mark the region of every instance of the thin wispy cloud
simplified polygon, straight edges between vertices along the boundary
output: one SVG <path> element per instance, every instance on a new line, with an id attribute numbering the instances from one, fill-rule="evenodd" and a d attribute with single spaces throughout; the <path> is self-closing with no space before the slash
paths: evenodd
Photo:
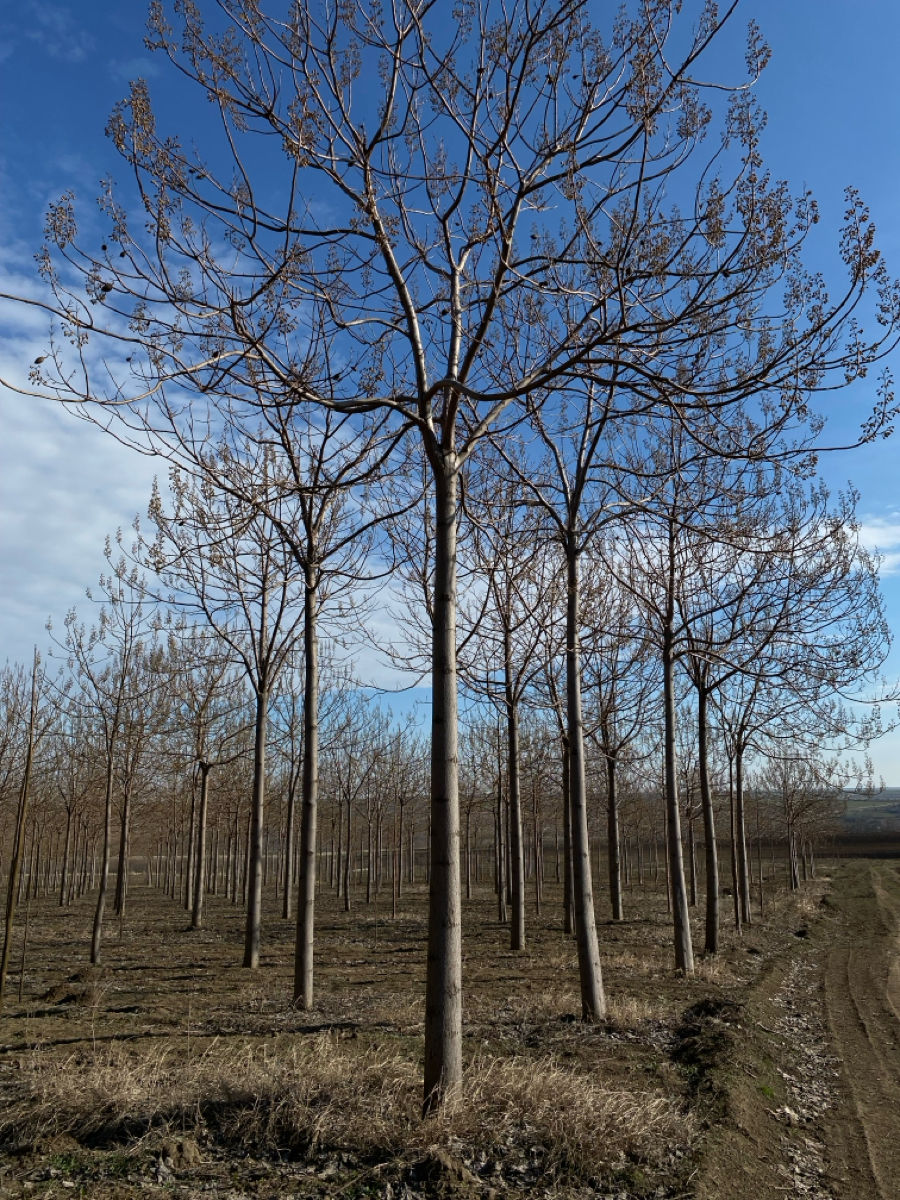
<path id="1" fill-rule="evenodd" d="M 60 5 L 49 3 L 44 0 L 31 0 L 26 9 L 30 19 L 26 24 L 25 36 L 40 45 L 47 55 L 56 60 L 72 63 L 84 62 L 96 48 L 94 39 L 82 26 L 71 10 Z"/>
<path id="2" fill-rule="evenodd" d="M 124 84 L 140 78 L 147 80 L 160 76 L 160 63 L 148 56 L 136 56 L 127 59 L 119 60 L 112 60 L 109 65 L 110 77 Z"/>

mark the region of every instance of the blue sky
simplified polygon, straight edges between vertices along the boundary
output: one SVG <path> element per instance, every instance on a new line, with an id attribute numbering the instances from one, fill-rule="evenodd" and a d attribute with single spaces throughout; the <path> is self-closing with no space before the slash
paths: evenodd
<path id="1" fill-rule="evenodd" d="M 738 22 L 756 19 L 773 48 L 773 58 L 757 94 L 770 116 L 763 149 L 772 174 L 814 191 L 823 217 L 812 243 L 813 264 L 834 275 L 836 233 L 843 209 L 843 187 L 854 183 L 870 205 L 893 274 L 900 275 L 900 94 L 896 84 L 896 48 L 900 43 L 900 9 L 879 0 L 744 0 Z M 35 290 L 32 256 L 40 241 L 42 215 L 48 202 L 70 187 L 88 210 L 102 175 L 119 167 L 103 131 L 108 115 L 133 78 L 144 75 L 159 98 L 171 73 L 143 48 L 144 3 L 90 0 L 74 3 L 23 0 L 0 17 L 0 272 L 4 290 L 30 294 Z M 45 645 L 44 623 L 51 613 L 57 622 L 102 570 L 103 537 L 145 509 L 152 477 L 162 465 L 127 452 L 110 437 L 47 404 L 0 392 L 0 652 L 0 658 L 27 658 L 32 644 Z M 894 634 L 900 635 L 900 436 L 886 442 L 822 460 L 822 473 L 835 489 L 852 481 L 861 493 L 858 510 L 865 539 L 884 553 L 883 586 Z M 7 308 L 0 310 L 0 375 L 21 379 L 44 343 L 44 319 Z M 854 429 L 869 400 L 865 385 L 832 401 L 830 431 L 837 441 Z M 890 784 L 900 784 L 900 733 L 873 747 L 875 766 Z M 888 670 L 900 676 L 900 651 L 895 650 Z M 167 107 L 174 110 L 180 97 L 170 92 Z"/>

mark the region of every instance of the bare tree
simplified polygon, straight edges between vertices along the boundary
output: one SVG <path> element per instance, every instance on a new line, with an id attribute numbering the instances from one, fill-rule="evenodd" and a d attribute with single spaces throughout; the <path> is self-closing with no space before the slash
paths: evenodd
<path id="1" fill-rule="evenodd" d="M 141 707 L 158 684 L 148 662 L 153 656 L 158 624 L 157 614 L 146 602 L 146 586 L 136 567 L 129 568 L 123 557 L 113 564 L 111 545 L 106 548 L 111 571 L 100 578 L 98 596 L 102 598 L 97 624 L 89 628 L 79 620 L 74 608 L 66 615 L 63 640 L 58 643 L 65 654 L 73 676 L 72 703 L 98 727 L 104 758 L 103 838 L 99 874 L 99 889 L 92 930 L 90 962 L 99 962 L 110 862 L 114 792 L 120 743 L 131 709 Z"/>
<path id="2" fill-rule="evenodd" d="M 38 653 L 35 648 L 29 688 L 17 699 L 13 699 L 12 688 L 7 689 L 7 701 L 13 700 L 13 711 L 7 713 L 8 718 L 15 718 L 15 708 L 19 710 L 25 726 L 25 755 L 17 804 L 15 830 L 8 874 L 2 955 L 0 953 L 0 1007 L 2 1007 L 12 943 L 13 929 L 25 843 L 33 765 L 36 748 L 47 726 L 46 703 L 42 715 L 43 685 L 43 674 Z M 7 676 L 8 684 L 13 683 L 12 677 Z M 23 676 L 17 682 L 26 683 Z"/>
<path id="3" fill-rule="evenodd" d="M 173 603 L 200 614 L 241 666 L 255 700 L 254 744 L 247 914 L 243 965 L 254 970 L 259 964 L 263 869 L 267 729 L 269 704 L 278 675 L 298 647 L 303 619 L 303 572 L 272 521 L 256 507 L 217 489 L 206 478 L 197 482 L 176 469 L 171 472 L 172 506 L 168 512 L 158 490 L 151 499 L 150 516 L 157 533 L 152 543 L 143 543 L 143 556 L 171 591 Z M 265 459 L 259 466 L 260 477 L 265 478 Z"/>
<path id="4" fill-rule="evenodd" d="M 115 401 L 122 435 L 171 452 L 173 431 L 244 420 L 262 396 L 297 396 L 344 413 L 382 412 L 416 430 L 433 478 L 435 545 L 431 889 L 426 1007 L 425 1104 L 431 1108 L 461 1082 L 461 964 L 455 631 L 456 547 L 460 471 L 515 399 L 545 393 L 576 373 L 649 396 L 656 372 L 677 380 L 682 401 L 714 406 L 758 389 L 761 376 L 789 401 L 801 380 L 826 386 L 832 369 L 853 380 L 894 340 L 899 302 L 881 266 L 866 209 L 852 195 L 840 247 L 850 280 L 834 301 L 802 267 L 798 253 L 816 214 L 808 195 L 795 199 L 763 172 L 759 150 L 760 121 L 749 87 L 769 55 L 754 26 L 748 40 L 749 78 L 736 86 L 721 140 L 705 151 L 716 87 L 698 83 L 705 53 L 738 6 L 701 5 L 685 15 L 673 0 L 657 0 L 596 29 L 586 0 L 541 0 L 527 7 L 464 3 L 451 22 L 434 1 L 400 0 L 388 11 L 358 0 L 336 6 L 300 5 L 283 19 L 246 0 L 220 0 L 206 23 L 198 5 L 178 6 L 178 36 L 162 3 L 152 7 L 150 42 L 208 97 L 221 120 L 221 138 L 204 137 L 205 156 L 158 130 L 147 85 L 139 81 L 109 122 L 112 139 L 134 173 L 140 218 L 134 224 L 110 184 L 102 200 L 112 230 L 98 255 L 81 252 L 71 197 L 52 208 L 41 267 L 73 354 L 56 340 L 34 368 L 33 389 L 83 403 Z M 111 391 L 93 382 L 101 330 L 130 358 Z M 852 318 L 871 283 L 885 328 L 866 341 Z M 696 369 L 698 336 L 715 330 L 715 369 Z M 873 433 L 888 420 L 892 401 L 886 389 L 868 428 Z M 190 409 L 185 391 L 220 404 L 215 415 Z M 73 288 L 58 256 L 79 270 L 85 287 Z M 667 200 L 666 182 L 677 172 L 680 207 Z M 588 1011 L 603 1007 L 595 988 Z"/>

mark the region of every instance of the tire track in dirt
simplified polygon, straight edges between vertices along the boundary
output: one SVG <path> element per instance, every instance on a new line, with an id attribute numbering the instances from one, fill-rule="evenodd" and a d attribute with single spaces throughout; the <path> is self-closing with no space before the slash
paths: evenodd
<path id="1" fill-rule="evenodd" d="M 844 1088 L 843 1102 L 832 1114 L 828 1129 L 832 1177 L 841 1190 L 839 1195 L 856 1200 L 898 1200 L 900 1193 L 900 969 L 900 868 L 893 863 L 856 861 L 847 865 L 835 887 L 832 901 L 841 919 L 824 961 L 824 993 L 829 1032 L 840 1063 Z"/>

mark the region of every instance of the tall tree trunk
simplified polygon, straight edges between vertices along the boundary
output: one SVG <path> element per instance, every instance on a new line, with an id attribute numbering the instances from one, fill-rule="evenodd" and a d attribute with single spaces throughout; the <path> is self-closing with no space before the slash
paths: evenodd
<path id="1" fill-rule="evenodd" d="M 307 573 L 304 605 L 304 695 L 301 818 L 299 857 L 299 873 L 295 953 L 294 1002 L 301 1009 L 310 1009 L 313 1003 L 313 968 L 316 868 L 315 852 L 317 831 L 319 733 L 318 692 L 319 688 L 318 667 L 317 611 L 318 598 L 315 577 L 309 567 Z"/>
<path id="2" fill-rule="evenodd" d="M 38 679 L 38 656 L 35 648 L 31 685 L 31 701 L 25 765 L 19 797 L 15 835 L 10 861 L 5 915 L 3 948 L 0 957 L 0 1008 L 4 997 L 9 960 L 11 952 L 12 933 L 18 887 L 24 850 L 34 752 L 34 727 L 37 709 Z"/>
<path id="3" fill-rule="evenodd" d="M 498 747 L 497 781 L 496 794 L 495 825 L 496 872 L 497 914 L 499 923 L 505 924 L 508 918 L 507 906 L 506 853 L 504 830 L 505 830 L 502 773 Z"/>
<path id="4" fill-rule="evenodd" d="M 563 901 L 564 933 L 570 936 L 575 933 L 574 910 L 574 874 L 573 869 L 570 770 L 569 740 L 567 734 L 561 738 L 562 762 L 563 822 L 563 853 L 564 861 L 563 878 L 564 892 Z"/>
<path id="5" fill-rule="evenodd" d="M 742 926 L 738 868 L 734 784 L 734 763 L 733 756 L 729 756 L 729 808 L 730 830 L 730 857 L 732 884 L 732 891 L 735 927 L 740 933 Z"/>
<path id="6" fill-rule="evenodd" d="M 396 895 L 398 903 L 402 895 L 404 865 L 404 804 L 398 800 L 397 850 L 397 864 Z"/>
<path id="7" fill-rule="evenodd" d="M 607 824 L 609 888 L 612 915 L 613 919 L 620 922 L 623 918 L 622 879 L 618 811 L 616 758 L 609 751 L 606 756 L 608 817 Z"/>
<path id="8" fill-rule="evenodd" d="M 208 794 L 209 774 L 212 764 L 200 760 L 201 785 L 196 838 L 196 864 L 194 874 L 194 889 L 192 901 L 191 929 L 202 929 L 205 893 L 208 802 Z"/>
<path id="9" fill-rule="evenodd" d="M 72 851 L 71 840 L 73 814 L 71 809 L 67 808 L 66 813 L 66 825 L 59 891 L 58 896 L 58 905 L 62 908 L 66 903 L 67 888 L 69 877 L 69 870 L 70 856 Z"/>
<path id="10" fill-rule="evenodd" d="M 348 913 L 351 908 L 350 887 L 351 883 L 352 863 L 351 818 L 351 798 L 348 793 L 345 806 L 346 812 L 346 842 L 344 860 L 343 887 L 344 909 Z"/>
<path id="11" fill-rule="evenodd" d="M 268 692 L 267 681 L 262 679 L 257 689 L 254 740 L 254 767 L 246 882 L 247 912 L 243 966 L 252 969 L 258 968 L 261 924 L 263 870 L 262 856 L 263 846 L 265 793 L 265 762 L 268 704 Z"/>
<path id="12" fill-rule="evenodd" d="M 705 931 L 704 951 L 708 954 L 716 954 L 719 948 L 719 873 L 715 826 L 715 819 L 709 775 L 708 748 L 708 724 L 707 711 L 708 693 L 702 684 L 697 688 L 698 752 L 699 778 L 705 853 L 706 888 Z"/>
<path id="13" fill-rule="evenodd" d="M 670 548 L 670 564 L 669 609 L 663 633 L 664 720 L 664 752 L 668 873 L 673 920 L 675 961 L 676 969 L 691 975 L 694 970 L 694 964 L 684 866 L 678 793 L 676 750 L 676 712 L 672 623 L 674 600 L 674 582 L 671 578 L 673 552 Z"/>
<path id="14" fill-rule="evenodd" d="M 194 888 L 194 868 L 196 857 L 196 830 L 197 808 L 197 795 L 196 780 L 192 780 L 191 789 L 191 800 L 189 812 L 187 846 L 185 859 L 182 873 L 183 895 L 183 904 L 186 911 L 191 911 L 192 907 Z"/>
<path id="15" fill-rule="evenodd" d="M 736 845 L 741 914 L 743 923 L 749 925 L 752 919 L 750 900 L 750 891 L 746 828 L 746 819 L 744 797 L 743 761 L 744 745 L 740 736 L 736 744 L 735 761 L 735 823 Z"/>
<path id="16" fill-rule="evenodd" d="M 99 962 L 103 923 L 108 885 L 110 861 L 110 849 L 112 826 L 112 799 L 114 770 L 115 736 L 114 732 L 107 745 L 107 764 L 105 788 L 103 838 L 100 868 L 98 897 L 93 920 L 90 955 L 91 965 Z"/>
<path id="17" fill-rule="evenodd" d="M 573 856 L 574 910 L 583 1021 L 594 1022 L 604 1019 L 606 1010 L 595 918 L 588 832 L 580 651 L 580 605 L 578 552 L 572 537 L 567 545 L 566 665 L 566 702 L 570 768 L 569 783 Z"/>
<path id="18" fill-rule="evenodd" d="M 128 852 L 131 793 L 130 785 L 126 784 L 123 797 L 123 803 L 121 816 L 117 872 L 114 906 L 115 915 L 121 916 L 124 914 L 127 886 Z"/>
<path id="19" fill-rule="evenodd" d="M 510 647 L 508 631 L 505 631 L 505 696 L 507 727 L 507 765 L 509 820 L 509 843 L 511 878 L 511 900 L 510 947 L 514 952 L 525 948 L 525 867 L 523 841 L 523 824 L 519 759 L 519 730 L 518 707 L 514 694 L 511 677 Z"/>
<path id="20" fill-rule="evenodd" d="M 429 1112 L 462 1088 L 462 981 L 459 796 L 458 791 L 458 710 L 456 648 L 456 598 L 458 465 L 452 448 L 433 461 L 435 489 L 435 556 L 432 679 L 432 713 L 428 937 L 426 989 L 424 1085 L 424 1110 Z"/>

